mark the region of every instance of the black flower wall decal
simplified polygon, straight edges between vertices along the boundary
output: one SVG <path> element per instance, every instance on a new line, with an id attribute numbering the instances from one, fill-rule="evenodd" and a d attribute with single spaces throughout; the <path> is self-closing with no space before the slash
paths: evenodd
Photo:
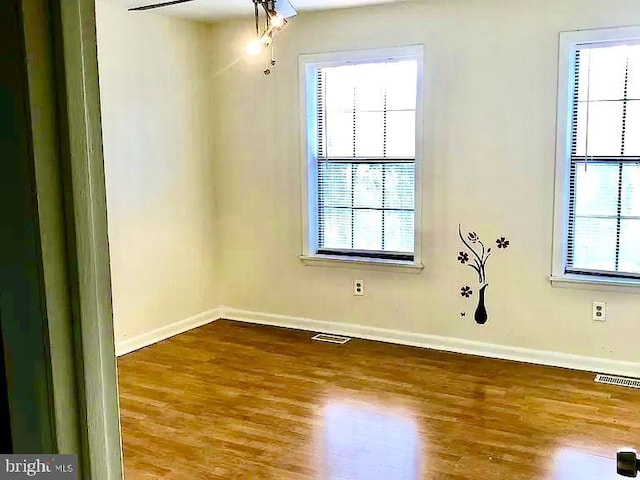
<path id="1" fill-rule="evenodd" d="M 480 248 L 474 248 L 464 237 L 461 229 L 461 225 L 459 225 L 458 233 L 463 245 L 468 249 L 472 256 L 472 262 L 467 263 L 469 267 L 473 268 L 478 276 L 478 280 L 481 285 L 485 283 L 485 267 L 487 259 L 491 256 L 491 248 L 486 249 L 484 244 L 475 232 L 469 232 L 467 237 L 472 244 L 479 245 Z M 460 256 L 465 255 L 469 260 L 469 252 L 461 251 L 458 258 L 460 261 Z M 465 264 L 467 261 L 461 263 Z"/>
<path id="2" fill-rule="evenodd" d="M 462 265 L 466 265 L 472 268 L 477 275 L 479 287 L 478 292 L 478 304 L 474 316 L 475 321 L 479 324 L 486 323 L 488 316 L 485 304 L 485 290 L 488 286 L 486 275 L 486 267 L 487 261 L 492 254 L 492 249 L 486 247 L 478 234 L 474 231 L 469 231 L 464 235 L 460 224 L 458 227 L 458 235 L 463 245 L 466 249 L 459 252 L 457 259 Z M 507 249 L 510 243 L 503 235 L 496 240 L 497 248 L 501 250 Z M 462 297 L 469 298 L 473 293 L 472 288 L 467 285 L 461 287 L 460 293 Z"/>
<path id="3" fill-rule="evenodd" d="M 509 244 L 510 244 L 509 240 L 505 239 L 505 237 L 501 237 L 496 240 L 497 247 L 500 249 L 504 249 L 508 248 Z"/>
<path id="4" fill-rule="evenodd" d="M 469 261 L 469 257 L 468 253 L 464 252 L 459 252 L 458 256 L 458 260 L 461 264 L 465 264 Z"/>

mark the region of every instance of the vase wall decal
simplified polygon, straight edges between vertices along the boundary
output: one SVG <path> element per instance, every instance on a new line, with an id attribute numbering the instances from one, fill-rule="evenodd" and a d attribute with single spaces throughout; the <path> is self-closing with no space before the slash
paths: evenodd
<path id="1" fill-rule="evenodd" d="M 458 262 L 473 269 L 477 277 L 479 287 L 478 292 L 478 303 L 474 315 L 474 319 L 477 324 L 484 325 L 488 319 L 488 314 L 485 303 L 485 290 L 488 286 L 486 275 L 486 267 L 487 261 L 492 254 L 492 247 L 485 246 L 479 235 L 475 231 L 463 232 L 460 224 L 458 227 L 458 235 L 463 247 L 459 252 L 457 258 Z M 510 242 L 503 235 L 494 241 L 498 251 L 506 250 L 509 246 Z M 464 285 L 460 290 L 460 295 L 465 298 L 470 298 L 474 292 L 472 287 L 468 285 Z M 465 316 L 464 312 L 461 312 L 461 317 Z"/>
<path id="2" fill-rule="evenodd" d="M 474 318 L 477 324 L 485 324 L 488 318 L 488 314 L 485 305 L 485 289 L 489 286 L 486 284 L 480 288 L 479 293 L 479 298 L 477 307 L 474 314 Z"/>

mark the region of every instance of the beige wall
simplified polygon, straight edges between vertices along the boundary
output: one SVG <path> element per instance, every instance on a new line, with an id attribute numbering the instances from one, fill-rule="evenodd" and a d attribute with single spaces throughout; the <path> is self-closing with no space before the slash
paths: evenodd
<path id="1" fill-rule="evenodd" d="M 463 338 L 499 344 L 640 362 L 640 294 L 552 287 L 548 281 L 551 265 L 558 43 L 559 31 L 640 23 L 640 3 L 636 0 L 435 0 L 421 2 L 301 15 L 289 24 L 277 44 L 278 65 L 269 78 L 262 75 L 261 61 L 241 59 L 245 42 L 252 34 L 252 21 L 232 22 L 213 28 L 214 122 L 215 185 L 222 279 L 221 302 L 236 308 Z M 413 44 L 425 45 L 425 121 L 422 243 L 425 268 L 421 274 L 305 266 L 298 259 L 302 249 L 298 66 L 298 54 Z M 483 327 L 473 323 L 474 300 L 465 301 L 458 293 L 461 286 L 475 281 L 472 270 L 456 263 L 458 221 L 490 241 L 503 234 L 511 240 L 511 248 L 489 259 L 487 301 L 490 321 Z M 608 321 L 603 324 L 591 321 L 591 301 L 608 301 Z M 352 297 L 352 279 L 365 279 L 366 297 Z"/>
<path id="2" fill-rule="evenodd" d="M 155 14 L 131 14 L 113 3 L 97 1 L 98 47 L 111 261 L 116 342 L 145 333 L 216 307 L 218 303 L 218 272 L 214 258 L 217 250 L 213 191 L 212 146 L 213 130 L 210 124 L 210 26 L 166 17 Z"/>

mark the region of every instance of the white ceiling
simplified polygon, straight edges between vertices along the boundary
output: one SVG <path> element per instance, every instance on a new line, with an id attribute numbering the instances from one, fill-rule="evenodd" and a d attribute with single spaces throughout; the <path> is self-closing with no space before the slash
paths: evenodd
<path id="1" fill-rule="evenodd" d="M 253 15 L 253 0 L 194 0 L 183 4 L 168 6 L 157 9 L 139 12 L 131 12 L 131 14 L 143 15 L 150 13 L 158 13 L 192 19 L 216 21 L 223 18 L 247 16 Z M 290 0 L 294 7 L 300 12 L 314 10 L 324 10 L 349 7 L 396 2 L 402 0 Z M 165 0 L 111 0 L 127 8 L 135 7 L 157 3 L 161 3 Z"/>

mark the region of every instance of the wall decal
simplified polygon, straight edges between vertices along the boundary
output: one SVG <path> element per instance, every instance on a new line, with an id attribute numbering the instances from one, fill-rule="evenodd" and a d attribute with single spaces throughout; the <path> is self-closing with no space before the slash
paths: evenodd
<path id="1" fill-rule="evenodd" d="M 478 294 L 478 303 L 474 315 L 474 320 L 479 324 L 485 324 L 488 318 L 488 313 L 485 304 L 485 291 L 488 286 L 486 275 L 486 264 L 488 259 L 492 253 L 492 247 L 486 248 L 484 244 L 476 232 L 472 231 L 468 232 L 464 236 L 460 223 L 458 229 L 458 235 L 463 245 L 466 249 L 459 252 L 457 259 L 460 264 L 471 267 L 475 272 L 477 276 L 479 285 Z M 506 250 L 509 246 L 510 242 L 503 235 L 495 241 L 496 245 L 499 250 Z M 466 285 L 460 288 L 461 296 L 468 299 L 473 295 L 473 291 L 470 286 Z"/>
<path id="2" fill-rule="evenodd" d="M 505 249 L 508 248 L 510 242 L 503 237 L 500 237 L 500 238 L 496 240 L 497 247 L 500 249 L 503 248 Z"/>

